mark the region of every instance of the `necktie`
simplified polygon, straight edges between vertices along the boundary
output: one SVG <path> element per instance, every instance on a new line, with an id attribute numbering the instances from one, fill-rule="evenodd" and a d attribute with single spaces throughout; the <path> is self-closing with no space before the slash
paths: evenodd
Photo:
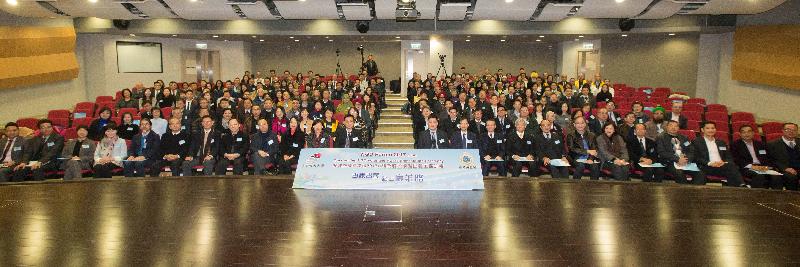
<path id="1" fill-rule="evenodd" d="M 642 148 L 642 151 L 645 152 L 646 150 L 646 143 L 644 139 L 645 138 L 639 138 L 640 143 Z"/>
<path id="2" fill-rule="evenodd" d="M 6 155 L 10 149 L 12 145 L 14 139 L 8 139 L 7 144 L 4 149 L 2 153 L 2 156 L 0 156 L 0 163 L 6 160 Z"/>
<path id="3" fill-rule="evenodd" d="M 432 132 L 432 145 L 431 149 L 432 148 L 438 149 L 438 144 L 437 139 L 436 132 Z"/>
<path id="4" fill-rule="evenodd" d="M 490 133 L 489 136 L 490 139 L 495 139 L 493 137 L 493 133 Z"/>
<path id="5" fill-rule="evenodd" d="M 346 139 L 345 148 L 349 148 L 350 146 L 350 132 L 346 132 Z"/>
<path id="6" fill-rule="evenodd" d="M 143 152 L 143 148 L 144 150 L 146 146 L 146 135 L 142 135 L 141 140 L 141 144 L 137 152 L 137 155 L 141 156 Z"/>
<path id="7" fill-rule="evenodd" d="M 550 138 L 550 133 L 545 133 L 545 138 L 549 140 Z"/>
<path id="8" fill-rule="evenodd" d="M 791 148 L 795 148 L 796 146 L 796 145 L 795 141 L 791 141 L 790 140 L 789 145 Z"/>
<path id="9" fill-rule="evenodd" d="M 202 153 L 205 154 L 206 152 L 206 147 L 208 140 L 209 132 L 204 131 L 204 136 L 202 148 Z"/>
<path id="10" fill-rule="evenodd" d="M 462 142 L 464 146 L 464 149 L 468 148 L 467 147 L 467 141 L 466 134 L 464 133 L 462 133 Z"/>

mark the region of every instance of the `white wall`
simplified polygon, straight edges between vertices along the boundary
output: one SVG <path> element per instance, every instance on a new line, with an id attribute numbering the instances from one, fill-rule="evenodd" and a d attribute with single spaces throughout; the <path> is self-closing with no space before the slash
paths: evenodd
<path id="1" fill-rule="evenodd" d="M 161 79 L 166 82 L 182 80 L 181 70 L 182 72 L 181 52 L 185 49 L 195 49 L 195 45 L 202 42 L 208 44 L 208 50 L 215 50 L 220 51 L 222 80 L 226 80 L 241 76 L 245 71 L 250 69 L 249 49 L 245 49 L 245 43 L 238 41 L 213 41 L 182 39 L 164 38 L 135 37 L 102 34 L 78 34 L 78 49 L 84 49 L 87 65 L 82 69 L 87 75 L 87 83 L 88 99 L 92 100 L 98 95 L 113 95 L 116 91 L 132 86 L 137 82 L 142 82 L 148 87 L 156 80 Z M 163 73 L 117 73 L 116 41 L 129 41 L 158 42 L 162 44 L 162 53 Z"/>

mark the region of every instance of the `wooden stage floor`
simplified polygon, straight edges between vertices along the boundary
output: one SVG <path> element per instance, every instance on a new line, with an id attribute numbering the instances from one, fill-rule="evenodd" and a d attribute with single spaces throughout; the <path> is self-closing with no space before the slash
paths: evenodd
<path id="1" fill-rule="evenodd" d="M 34 183 L 0 186 L 0 266 L 337 266 L 710 266 L 779 266 L 800 264 L 800 195 L 794 192 L 663 184 L 507 179 L 486 179 L 486 191 L 392 191 L 292 190 L 289 176 L 263 178 L 244 177 L 144 179 Z"/>

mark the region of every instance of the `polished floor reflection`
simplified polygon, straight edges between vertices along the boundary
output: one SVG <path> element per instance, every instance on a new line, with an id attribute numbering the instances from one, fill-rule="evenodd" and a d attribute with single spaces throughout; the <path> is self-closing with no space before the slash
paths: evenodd
<path id="1" fill-rule="evenodd" d="M 291 190 L 291 179 L 226 178 L 147 179 L 44 183 L 0 186 L 0 266 L 266 266 L 548 266 L 661 266 L 665 265 L 766 266 L 800 264 L 800 195 L 792 192 L 634 183 L 538 181 L 488 179 L 485 191 L 389 191 Z"/>

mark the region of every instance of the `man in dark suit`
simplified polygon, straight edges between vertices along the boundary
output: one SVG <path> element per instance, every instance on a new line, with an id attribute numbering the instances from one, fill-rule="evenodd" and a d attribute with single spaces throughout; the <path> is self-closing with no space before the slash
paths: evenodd
<path id="1" fill-rule="evenodd" d="M 502 106 L 498 106 L 497 111 L 498 109 L 498 115 L 496 119 L 495 118 L 496 126 L 496 131 L 501 133 L 506 134 L 513 131 L 514 126 L 513 123 L 514 123 L 511 119 L 507 114 L 506 108 Z"/>
<path id="2" fill-rule="evenodd" d="M 540 174 L 538 168 L 536 168 L 534 152 L 534 141 L 533 134 L 528 131 L 525 119 L 521 118 L 515 121 L 515 128 L 506 137 L 506 144 L 507 152 L 513 162 L 512 171 L 512 177 L 519 177 L 523 166 L 527 166 L 528 170 L 528 175 L 531 177 L 536 177 Z"/>
<path id="3" fill-rule="evenodd" d="M 59 166 L 58 157 L 62 151 L 64 144 L 64 138 L 53 131 L 52 122 L 46 119 L 42 119 L 37 123 L 40 131 L 40 135 L 33 138 L 28 141 L 28 149 L 22 161 L 29 164 L 20 171 L 16 172 L 13 179 L 15 181 L 23 181 L 28 175 L 32 174 L 33 180 L 39 181 L 44 179 L 46 172 L 58 170 Z"/>
<path id="4" fill-rule="evenodd" d="M 339 148 L 364 148 L 364 141 L 359 138 L 361 135 L 361 131 L 353 128 L 354 126 L 354 118 L 351 114 L 344 117 L 344 128 L 339 127 L 335 135 L 334 147 Z"/>
<path id="5" fill-rule="evenodd" d="M 466 118 L 461 118 L 459 121 L 459 130 L 450 135 L 450 140 L 451 148 L 458 149 L 474 149 L 478 148 L 478 144 L 477 139 L 475 133 L 470 131 L 468 119 Z"/>
<path id="6" fill-rule="evenodd" d="M 602 126 L 609 122 L 614 123 L 610 121 L 608 116 L 608 112 L 606 108 L 601 108 L 597 110 L 597 115 L 590 115 L 590 119 L 588 123 L 590 131 L 591 131 L 597 136 L 603 135 Z"/>
<path id="7" fill-rule="evenodd" d="M 683 167 L 693 162 L 695 155 L 693 147 L 687 137 L 678 133 L 679 127 L 679 123 L 675 121 L 669 121 L 665 132 L 660 135 L 656 141 L 656 148 L 660 162 L 666 167 L 665 172 L 671 174 L 676 183 L 684 184 L 689 183 L 684 173 L 688 172 L 692 177 L 692 184 L 704 185 L 706 183 L 704 174 L 700 171 L 685 171 L 674 167 L 676 166 Z"/>
<path id="8" fill-rule="evenodd" d="M 233 171 L 234 175 L 243 175 L 246 162 L 246 155 L 250 144 L 249 137 L 240 129 L 241 125 L 237 119 L 231 119 L 229 122 L 229 130 L 220 134 L 220 144 L 218 150 L 217 158 L 216 175 L 220 176 L 225 175 L 228 166 L 233 164 Z"/>
<path id="9" fill-rule="evenodd" d="M 250 158 L 254 166 L 254 175 L 262 175 L 268 164 L 273 164 L 277 158 L 279 147 L 279 142 L 275 133 L 270 129 L 269 124 L 266 119 L 260 119 L 258 122 L 258 131 L 252 134 L 250 138 L 251 142 L 250 145 Z"/>
<path id="10" fill-rule="evenodd" d="M 157 177 L 161 170 L 153 166 L 158 166 L 157 161 L 159 161 L 158 152 L 159 152 L 160 138 L 155 132 L 151 131 L 151 120 L 143 118 L 140 122 L 140 128 L 141 132 L 132 138 L 130 149 L 128 149 L 128 156 L 127 161 L 123 162 L 124 168 L 124 177 L 145 177 L 145 168 L 150 166 L 150 177 Z"/>
<path id="11" fill-rule="evenodd" d="M 377 64 L 374 60 L 374 56 L 370 54 L 368 57 L 367 61 L 364 62 L 363 66 L 369 76 L 372 77 L 378 74 L 379 70 Z"/>
<path id="12" fill-rule="evenodd" d="M 740 168 L 740 172 L 745 176 L 750 178 L 750 185 L 754 188 L 770 188 L 779 190 L 783 189 L 784 185 L 783 176 L 758 174 L 753 170 L 764 171 L 769 170 L 772 165 L 768 156 L 766 146 L 763 142 L 754 139 L 754 131 L 751 125 L 742 125 L 739 130 L 741 139 L 736 141 L 731 145 L 734 161 Z"/>
<path id="13" fill-rule="evenodd" d="M 541 131 L 535 135 L 535 149 L 537 154 L 536 156 L 541 159 L 543 165 L 549 169 L 552 178 L 568 178 L 568 167 L 564 166 L 555 166 L 551 164 L 551 160 L 558 159 L 567 164 L 567 153 L 565 144 L 563 142 L 562 133 L 552 131 L 552 123 L 548 120 L 542 120 L 540 123 L 540 127 Z"/>
<path id="14" fill-rule="evenodd" d="M 482 172 L 484 176 L 488 176 L 490 167 L 494 165 L 497 169 L 499 176 L 504 177 L 507 175 L 505 165 L 507 164 L 503 160 L 505 153 L 504 135 L 502 131 L 497 130 L 495 119 L 490 119 L 486 121 L 486 133 L 478 137 L 479 139 L 479 146 L 482 163 Z M 490 160 L 500 160 L 498 161 L 488 161 Z"/>
<path id="15" fill-rule="evenodd" d="M 159 172 L 165 166 L 169 166 L 173 176 L 181 176 L 181 167 L 185 157 L 189 155 L 189 151 L 191 146 L 189 133 L 181 130 L 180 118 L 171 118 L 168 123 L 168 131 L 162 135 L 159 150 L 161 158 L 157 168 Z M 192 173 L 184 173 L 183 175 L 187 176 Z"/>
<path id="16" fill-rule="evenodd" d="M 636 164 L 632 164 L 633 169 L 642 172 L 642 180 L 645 182 L 661 182 L 665 173 L 665 168 L 659 168 L 651 167 L 645 168 L 640 165 L 650 165 L 659 162 L 658 155 L 656 149 L 656 144 L 655 140 L 646 137 L 647 133 L 647 129 L 645 125 L 641 123 L 634 124 L 634 126 L 632 131 L 634 135 L 626 144 L 631 162 L 636 162 Z"/>
<path id="17" fill-rule="evenodd" d="M 194 166 L 203 165 L 203 174 L 208 176 L 213 175 L 215 165 L 219 150 L 219 137 L 220 133 L 214 128 L 214 121 L 209 115 L 202 118 L 201 125 L 203 128 L 191 136 L 191 145 L 183 163 L 182 164 L 182 170 L 185 177 L 193 174 L 192 170 Z"/>
<path id="18" fill-rule="evenodd" d="M 426 120 L 428 121 L 427 125 L 428 129 L 420 132 L 418 138 L 417 149 L 446 149 L 450 147 L 450 145 L 448 141 L 446 132 L 445 132 L 438 128 L 438 120 L 435 116 L 431 116 Z"/>
<path id="19" fill-rule="evenodd" d="M 704 174 L 708 174 L 725 177 L 727 181 L 725 185 L 728 186 L 739 187 L 744 186 L 742 178 L 737 166 L 733 161 L 733 157 L 726 143 L 721 140 L 716 140 L 715 136 L 716 132 L 716 123 L 709 121 L 703 123 L 702 130 L 703 136 L 694 140 L 693 142 L 696 157 L 695 161 Z"/>
<path id="20" fill-rule="evenodd" d="M 666 114 L 666 120 L 669 120 L 679 122 L 679 125 L 680 129 L 687 129 L 688 121 L 688 120 L 685 116 L 681 114 L 682 112 L 683 102 L 673 102 L 672 105 L 672 109 L 670 113 Z"/>
<path id="21" fill-rule="evenodd" d="M 616 111 L 616 106 L 615 102 L 611 101 L 608 101 L 605 108 L 608 115 L 608 119 L 612 122 L 617 126 L 619 126 L 624 123 L 623 122 L 623 117 L 617 112 Z M 627 138 L 627 136 L 623 135 L 623 138 Z"/>
<path id="22" fill-rule="evenodd" d="M 485 126 L 485 122 L 483 120 L 482 112 L 479 108 L 473 111 L 472 121 L 469 121 L 469 131 L 470 131 L 478 135 L 481 135 L 486 132 Z"/>
<path id="23" fill-rule="evenodd" d="M 447 136 L 450 136 L 459 130 L 458 127 L 459 121 L 458 112 L 455 107 L 451 107 L 448 111 L 448 116 L 441 120 L 441 124 L 439 128 L 447 134 Z"/>
<path id="24" fill-rule="evenodd" d="M 777 170 L 784 175 L 784 184 L 787 190 L 798 190 L 798 171 L 800 171 L 800 147 L 797 146 L 800 141 L 797 137 L 798 125 L 793 123 L 787 123 L 783 125 L 783 135 L 781 138 L 768 143 L 767 148 L 767 153 L 771 158 Z"/>
<path id="25" fill-rule="evenodd" d="M 25 162 L 23 160 L 26 149 L 27 142 L 22 137 L 18 136 L 18 128 L 17 124 L 13 122 L 10 122 L 5 125 L 5 136 L 0 141 L 1 150 L 2 154 L 0 156 L 0 182 L 8 182 L 10 177 L 12 177 L 16 172 L 21 171 L 25 166 Z"/>

